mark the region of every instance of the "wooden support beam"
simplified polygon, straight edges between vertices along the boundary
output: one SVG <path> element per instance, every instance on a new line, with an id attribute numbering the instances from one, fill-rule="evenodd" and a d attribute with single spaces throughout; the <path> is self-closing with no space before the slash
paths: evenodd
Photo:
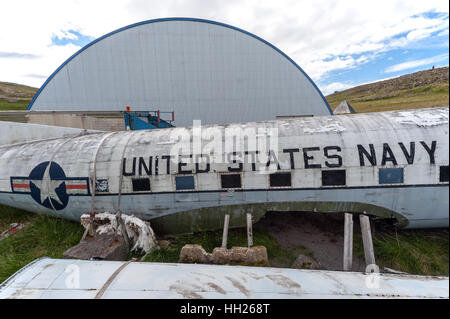
<path id="1" fill-rule="evenodd" d="M 351 271 L 352 269 L 352 264 L 353 242 L 353 215 L 349 213 L 345 213 L 344 237 L 344 245 L 343 266 L 343 270 L 346 271 Z"/>
<path id="2" fill-rule="evenodd" d="M 229 222 L 230 215 L 228 214 L 226 214 L 224 220 L 223 236 L 222 241 L 222 248 L 227 248 L 227 238 L 228 234 Z"/>
<path id="3" fill-rule="evenodd" d="M 248 247 L 252 247 L 253 246 L 253 242 L 252 225 L 252 215 L 249 213 L 247 213 L 247 229 L 248 243 Z"/>
<path id="4" fill-rule="evenodd" d="M 375 263 L 375 261 L 373 245 L 371 233 L 370 222 L 369 217 L 366 215 L 360 215 L 360 223 L 363 241 L 364 250 L 366 265 L 376 264 Z"/>

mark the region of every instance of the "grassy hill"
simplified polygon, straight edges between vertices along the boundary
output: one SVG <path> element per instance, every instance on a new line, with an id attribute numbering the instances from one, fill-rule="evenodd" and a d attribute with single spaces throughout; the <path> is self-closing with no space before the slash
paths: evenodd
<path id="1" fill-rule="evenodd" d="M 449 106 L 449 67 L 442 67 L 429 70 L 421 71 L 386 80 L 358 86 L 353 88 L 331 94 L 325 97 L 333 110 L 337 107 L 342 100 L 346 99 L 356 111 L 361 113 L 365 112 L 386 111 L 392 110 L 420 108 L 438 106 Z"/>
<path id="2" fill-rule="evenodd" d="M 31 100 L 38 89 L 36 88 L 18 84 L 5 82 L 0 82 L 0 110 L 25 110 Z"/>

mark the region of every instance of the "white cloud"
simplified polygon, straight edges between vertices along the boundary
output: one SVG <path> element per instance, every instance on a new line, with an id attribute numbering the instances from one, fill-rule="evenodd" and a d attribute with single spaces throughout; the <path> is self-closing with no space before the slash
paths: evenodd
<path id="1" fill-rule="evenodd" d="M 321 90 L 324 96 L 326 96 L 335 92 L 338 91 L 346 90 L 347 89 L 355 86 L 357 86 L 353 83 L 334 82 L 327 85 L 321 86 Z"/>
<path id="2" fill-rule="evenodd" d="M 361 82 L 333 82 L 329 84 L 324 85 L 326 84 L 319 85 L 320 89 L 324 96 L 326 96 L 333 93 L 337 91 L 341 91 L 358 86 L 380 82 L 396 78 L 399 76 L 394 76 L 392 77 L 388 77 L 375 80 L 377 81 Z"/>
<path id="3" fill-rule="evenodd" d="M 449 28 L 446 28 L 446 29 L 438 33 L 437 36 L 449 36 Z"/>
<path id="4" fill-rule="evenodd" d="M 448 34 L 448 2 L 440 0 L 383 0 L 375 1 L 343 0 L 339 1 L 319 0 L 314 1 L 306 0 L 259 1 L 253 0 L 192 0 L 188 1 L 170 0 L 163 1 L 151 0 L 39 0 L 1 1 L 0 38 L 0 51 L 40 57 L 35 59 L 24 59 L 0 57 L 0 81 L 17 82 L 40 87 L 44 80 L 29 74 L 49 75 L 62 63 L 80 48 L 72 44 L 64 46 L 51 46 L 52 37 L 75 36 L 67 31 L 74 30 L 84 35 L 96 38 L 123 26 L 147 19 L 179 16 L 203 18 L 227 23 L 249 31 L 272 43 L 291 57 L 316 81 L 323 79 L 329 71 L 352 68 L 371 61 L 379 53 L 395 48 L 406 48 L 416 41 L 435 33 Z M 424 12 L 442 12 L 444 15 L 424 16 Z"/>
<path id="5" fill-rule="evenodd" d="M 449 55 L 447 54 L 443 54 L 441 55 L 435 56 L 430 58 L 422 59 L 411 61 L 401 63 L 393 65 L 385 69 L 384 73 L 391 73 L 405 70 L 435 63 L 448 59 Z"/>

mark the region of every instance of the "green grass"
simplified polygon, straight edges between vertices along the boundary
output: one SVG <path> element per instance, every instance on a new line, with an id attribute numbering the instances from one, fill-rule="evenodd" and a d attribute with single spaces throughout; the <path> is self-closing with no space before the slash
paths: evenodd
<path id="1" fill-rule="evenodd" d="M 449 275 L 449 232 L 447 228 L 440 230 L 414 230 L 390 231 L 376 232 L 373 237 L 373 242 L 376 262 L 381 268 L 386 267 L 412 274 L 427 275 Z M 355 233 L 355 252 L 360 258 L 364 259 L 364 254 L 361 236 Z"/>
<path id="2" fill-rule="evenodd" d="M 26 223 L 32 221 L 35 216 L 36 215 L 22 210 L 6 206 L 1 206 L 0 204 L 0 234 L 8 228 L 10 224 L 15 223 Z"/>
<path id="3" fill-rule="evenodd" d="M 422 108 L 438 106 L 449 106 L 449 84 L 448 83 L 441 83 L 431 84 L 415 88 L 392 91 L 383 95 L 378 92 L 368 93 L 364 91 L 360 92 L 346 91 L 341 92 L 325 97 L 333 110 L 335 109 L 344 98 L 352 105 L 356 111 L 360 113 L 369 112 L 375 112 Z"/>
<path id="4" fill-rule="evenodd" d="M 35 259 L 46 256 L 53 258 L 61 258 L 64 251 L 78 243 L 83 233 L 83 227 L 78 223 L 48 216 L 30 213 L 6 206 L 0 206 L 0 232 L 6 230 L 11 223 L 18 222 L 28 224 L 25 228 L 15 234 L 0 241 L 0 283 L 17 271 Z M 178 262 L 180 249 L 186 244 L 200 244 L 210 253 L 216 247 L 221 247 L 222 231 L 206 232 L 180 236 L 173 240 L 168 249 L 155 250 L 144 258 L 146 262 Z M 264 230 L 254 229 L 254 244 L 266 246 L 270 264 L 279 267 L 289 267 L 294 261 L 296 257 L 295 252 L 284 249 Z M 230 229 L 228 239 L 228 247 L 247 245 L 246 229 Z M 129 257 L 139 257 L 134 254 Z"/>
<path id="5" fill-rule="evenodd" d="M 0 100 L 0 111 L 14 110 L 26 110 L 27 107 L 29 103 L 29 101 L 23 101 L 11 102 L 7 100 L 1 99 Z"/>
<path id="6" fill-rule="evenodd" d="M 78 223 L 68 221 L 43 215 L 32 214 L 4 206 L 0 206 L 0 230 L 3 231 L 13 222 L 24 222 L 28 225 L 19 232 L 0 241 L 0 283 L 27 264 L 36 259 L 45 256 L 53 258 L 61 258 L 64 251 L 79 242 L 83 233 L 83 227 Z"/>
<path id="7" fill-rule="evenodd" d="M 77 223 L 43 215 L 32 214 L 21 210 L 0 205 L 0 232 L 4 231 L 13 222 L 27 223 L 26 227 L 17 233 L 0 241 L 0 283 L 27 264 L 36 259 L 45 256 L 53 258 L 61 258 L 64 251 L 79 242 L 83 232 L 83 227 Z M 449 232 L 447 228 L 442 230 L 415 230 L 389 231 L 376 232 L 373 238 L 376 261 L 380 267 L 386 267 L 413 274 L 428 275 L 449 275 Z M 208 252 L 221 245 L 222 231 L 215 231 L 179 236 L 171 240 L 171 245 L 166 249 L 155 250 L 144 258 L 145 262 L 178 262 L 180 250 L 186 244 L 199 244 Z M 299 247 L 290 250 L 281 247 L 278 243 L 267 231 L 254 227 L 254 245 L 262 245 L 267 248 L 270 266 L 279 267 L 290 267 L 299 253 L 312 256 L 305 248 Z M 247 245 L 246 228 L 229 230 L 228 247 Z M 355 231 L 355 255 L 364 258 L 362 242 L 360 235 Z"/>
<path id="8" fill-rule="evenodd" d="M 151 262 L 170 262 L 177 263 L 181 249 L 186 244 L 197 244 L 202 246 L 210 254 L 215 247 L 220 247 L 222 242 L 222 231 L 216 231 L 214 232 L 206 232 L 190 235 L 178 236 L 168 249 L 162 249 L 154 251 L 145 257 L 144 261 Z M 267 249 L 270 265 L 281 267 L 290 267 L 296 258 L 295 252 L 282 248 L 275 239 L 264 230 L 255 228 L 253 230 L 254 245 L 256 246 L 261 245 L 266 247 Z M 247 247 L 247 234 L 246 229 L 242 228 L 237 229 L 230 229 L 228 236 L 228 248 L 235 246 Z"/>

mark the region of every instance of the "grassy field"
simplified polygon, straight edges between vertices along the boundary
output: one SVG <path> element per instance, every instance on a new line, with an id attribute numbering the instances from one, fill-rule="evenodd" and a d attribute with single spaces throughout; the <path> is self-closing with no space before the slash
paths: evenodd
<path id="1" fill-rule="evenodd" d="M 31 87 L 14 83 L 0 82 L 0 111 L 9 110 L 25 110 L 37 90 L 36 88 Z"/>
<path id="2" fill-rule="evenodd" d="M 344 92 L 335 94 L 326 97 L 333 111 L 345 97 L 358 113 L 385 111 L 431 107 L 440 106 L 448 106 L 449 102 L 449 88 L 448 83 L 438 83 L 412 89 L 408 89 L 393 91 L 390 96 L 381 97 L 364 95 L 365 92 L 350 94 Z"/>
<path id="3" fill-rule="evenodd" d="M 186 244 L 193 244 L 193 243 L 201 245 L 210 254 L 215 247 L 220 247 L 222 242 L 222 231 L 215 231 L 213 232 L 206 232 L 176 237 L 176 239 L 171 241 L 171 245 L 166 249 L 155 250 L 150 254 L 145 257 L 144 261 L 151 262 L 178 262 L 179 254 L 182 247 Z M 270 265 L 280 265 L 286 267 L 290 267 L 294 261 L 296 257 L 295 253 L 290 250 L 282 248 L 273 237 L 268 234 L 265 230 L 257 229 L 253 229 L 254 243 L 255 246 L 261 245 L 266 247 L 267 249 Z M 228 248 L 235 246 L 247 246 L 247 236 L 246 229 L 242 228 L 238 229 L 230 229 L 228 237 Z"/>
<path id="4" fill-rule="evenodd" d="M 0 241 L 0 283 L 6 279 L 18 270 L 35 259 L 46 256 L 54 258 L 61 258 L 64 251 L 79 242 L 83 233 L 83 227 L 78 223 L 68 221 L 47 216 L 28 213 L 20 210 L 4 206 L 0 206 L 0 232 L 3 232 L 11 223 L 16 222 L 26 223 L 26 227 L 17 233 Z"/>
<path id="5" fill-rule="evenodd" d="M 408 109 L 423 108 L 437 106 L 449 106 L 449 68 L 445 67 L 429 70 L 425 70 L 395 78 L 359 86 L 329 95 L 325 97 L 333 110 L 337 107 L 342 100 L 346 99 L 358 113 Z"/>
<path id="6" fill-rule="evenodd" d="M 0 99 L 0 111 L 14 110 L 15 111 L 22 110 L 26 110 L 27 107 L 29 103 L 29 101 L 19 101 L 11 102 L 7 100 L 3 99 Z"/>
<path id="7" fill-rule="evenodd" d="M 15 272 L 30 262 L 38 258 L 46 256 L 54 258 L 61 258 L 64 251 L 79 242 L 83 233 L 83 227 L 78 223 L 42 215 L 33 214 L 5 206 L 0 206 L 0 233 L 7 229 L 11 223 L 16 222 L 26 223 L 26 227 L 17 233 L 0 241 L 0 283 Z M 443 230 L 405 230 L 396 232 L 392 230 L 375 232 L 373 239 L 377 264 L 382 268 L 387 267 L 412 274 L 429 275 L 449 275 L 449 233 L 447 228 Z M 168 248 L 154 251 L 145 257 L 144 262 L 177 262 L 181 248 L 186 244 L 198 244 L 203 246 L 207 252 L 211 252 L 216 247 L 221 247 L 222 231 L 215 231 L 175 237 Z M 254 245 L 262 245 L 267 248 L 270 266 L 279 267 L 290 267 L 299 253 L 309 254 L 305 251 L 285 249 L 270 235 L 265 230 L 254 227 Z M 228 238 L 228 247 L 247 245 L 246 228 L 230 230 Z M 360 258 L 364 256 L 361 237 L 356 231 L 354 241 L 355 252 Z M 142 257 L 137 254 L 132 257 Z"/>
<path id="8" fill-rule="evenodd" d="M 24 223 L 28 226 L 19 232 L 0 241 L 0 283 L 27 264 L 35 259 L 46 256 L 54 258 L 61 258 L 64 251 L 80 241 L 84 228 L 78 223 L 42 215 L 33 214 L 5 206 L 0 206 L 0 233 L 7 229 L 10 224 L 16 222 Z M 215 232 L 206 232 L 181 236 L 171 239 L 171 245 L 166 249 L 155 250 L 144 258 L 145 262 L 178 262 L 179 252 L 184 245 L 193 243 L 202 245 L 209 253 L 216 247 L 221 247 L 222 234 L 219 230 Z M 265 230 L 254 229 L 254 245 L 262 245 L 267 248 L 270 264 L 287 267 L 293 264 L 296 257 L 294 252 L 283 248 Z M 246 229 L 231 229 L 229 233 L 228 247 L 237 246 L 247 246 Z M 132 257 L 142 257 L 137 254 Z"/>
<path id="9" fill-rule="evenodd" d="M 392 230 L 379 232 L 375 232 L 373 239 L 374 250 L 376 263 L 381 267 L 386 267 L 412 274 L 431 275 L 449 275 L 449 233 L 448 229 L 442 229 L 438 230 L 406 230 L 398 231 Z M 361 235 L 356 232 L 354 238 L 355 250 L 355 254 L 363 259 L 364 253 Z"/>

